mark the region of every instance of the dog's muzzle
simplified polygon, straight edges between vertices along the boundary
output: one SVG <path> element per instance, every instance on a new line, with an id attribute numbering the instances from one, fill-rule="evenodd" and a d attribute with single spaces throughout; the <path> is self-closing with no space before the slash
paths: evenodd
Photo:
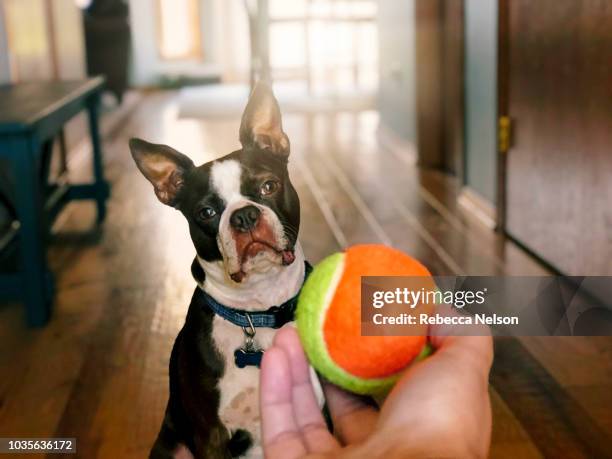
<path id="1" fill-rule="evenodd" d="M 275 213 L 269 208 L 244 200 L 240 205 L 235 205 L 225 211 L 220 225 L 219 236 L 219 243 L 229 275 L 234 282 L 241 282 L 249 272 L 256 271 L 265 272 L 273 265 L 290 265 L 295 259 L 294 247 L 290 247 L 285 236 L 283 227 Z"/>

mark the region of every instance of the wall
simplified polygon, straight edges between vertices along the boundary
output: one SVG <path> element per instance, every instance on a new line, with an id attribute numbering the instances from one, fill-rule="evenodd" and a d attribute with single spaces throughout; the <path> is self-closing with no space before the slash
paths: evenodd
<path id="1" fill-rule="evenodd" d="M 5 84 L 10 82 L 11 78 L 8 53 L 8 45 L 7 34 L 3 3 L 0 1 L 0 85 Z M 7 177 L 8 165 L 6 159 L 0 159 L 0 192 L 7 196 L 9 179 Z M 0 205 L 0 234 L 12 220 L 8 211 L 3 205 Z"/>
<path id="2" fill-rule="evenodd" d="M 416 110 L 415 87 L 415 7 L 414 0 L 380 0 L 378 8 L 379 60 L 380 79 L 379 84 L 379 99 L 380 121 L 383 126 L 390 129 L 403 140 L 416 145 Z"/>
<path id="3" fill-rule="evenodd" d="M 45 80 L 53 78 L 68 79 L 82 78 L 85 74 L 85 57 L 83 32 L 80 11 L 75 5 L 74 0 L 0 0 L 0 5 L 3 9 L 5 34 L 0 34 L 0 50 L 3 37 L 8 47 L 7 52 L 2 54 L 10 68 L 11 80 L 16 81 L 28 81 Z M 0 70 L 4 64 L 0 58 Z"/>
<path id="4" fill-rule="evenodd" d="M 52 0 L 52 12 L 54 20 L 54 30 L 56 53 L 57 70 L 59 79 L 74 79 L 81 78 L 86 75 L 84 33 L 81 12 L 75 5 L 75 0 Z"/>
<path id="5" fill-rule="evenodd" d="M 9 54 L 12 78 L 17 81 L 30 81 L 50 79 L 53 75 L 51 53 L 47 27 L 45 5 L 43 0 L 2 0 L 4 8 L 9 48 Z"/>
<path id="6" fill-rule="evenodd" d="M 216 14 L 210 34 L 203 36 L 210 41 L 209 45 L 213 50 L 213 60 L 218 66 L 224 82 L 248 82 L 250 77 L 250 67 L 251 59 L 248 17 L 243 0 L 207 0 L 212 2 Z"/>
<path id="7" fill-rule="evenodd" d="M 248 24 L 242 0 L 200 0 L 201 31 L 203 52 L 203 60 L 162 60 L 159 55 L 157 44 L 158 36 L 157 23 L 156 0 L 130 0 L 130 21 L 132 29 L 132 83 L 137 86 L 145 86 L 156 85 L 162 76 L 180 76 L 201 77 L 222 75 L 225 81 L 247 80 L 250 61 L 250 51 L 248 39 Z"/>
<path id="8" fill-rule="evenodd" d="M 497 163 L 496 159 L 497 143 L 496 129 L 497 123 L 497 2 L 489 0 L 465 0 L 465 108 L 465 185 L 493 204 L 496 198 Z"/>
<path id="9" fill-rule="evenodd" d="M 10 82 L 11 78 L 9 59 L 8 50 L 8 41 L 4 10 L 3 2 L 0 2 L 0 84 L 4 84 Z"/>
<path id="10" fill-rule="evenodd" d="M 86 57 L 82 16 L 81 10 L 75 6 L 75 0 L 50 0 L 51 10 L 53 17 L 53 28 L 55 51 L 55 61 L 57 78 L 65 80 L 82 78 L 86 76 Z M 64 130 L 66 138 L 66 142 L 69 149 L 75 147 L 84 138 L 88 128 L 86 113 L 81 113 L 68 122 Z"/>

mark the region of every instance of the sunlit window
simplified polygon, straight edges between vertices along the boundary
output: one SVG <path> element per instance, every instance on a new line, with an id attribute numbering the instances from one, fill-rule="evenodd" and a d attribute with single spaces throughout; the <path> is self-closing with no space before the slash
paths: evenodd
<path id="1" fill-rule="evenodd" d="M 200 21 L 199 9 L 197 0 L 158 0 L 159 45 L 159 50 L 160 54 L 163 59 L 192 59 L 201 58 L 201 44 Z"/>
<path id="2" fill-rule="evenodd" d="M 84 9 L 89 7 L 91 5 L 92 1 L 93 0 L 75 0 L 75 5 L 76 3 L 77 7 Z"/>
<path id="3" fill-rule="evenodd" d="M 277 79 L 304 79 L 308 81 L 308 87 L 313 90 L 332 87 L 362 89 L 374 89 L 378 82 L 378 43 L 376 19 L 377 1 L 370 0 L 269 0 L 270 28 L 270 61 L 273 77 Z"/>

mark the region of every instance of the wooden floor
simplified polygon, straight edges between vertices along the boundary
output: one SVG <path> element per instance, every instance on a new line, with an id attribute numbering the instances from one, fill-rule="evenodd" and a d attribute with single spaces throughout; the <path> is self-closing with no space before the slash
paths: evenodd
<path id="1" fill-rule="evenodd" d="M 167 366 L 172 343 L 183 321 L 194 285 L 188 270 L 194 253 L 182 215 L 158 203 L 149 184 L 138 173 L 128 152 L 127 141 L 132 135 L 170 144 L 200 163 L 226 153 L 237 146 L 238 121 L 203 121 L 179 118 L 176 93 L 153 93 L 142 100 L 130 118 L 107 136 L 105 145 L 108 176 L 113 186 L 107 221 L 102 230 L 93 229 L 94 207 L 84 202 L 71 205 L 60 218 L 49 257 L 59 285 L 53 321 L 43 330 L 24 329 L 22 307 L 13 304 L 0 306 L 0 437 L 77 437 L 79 458 L 144 458 L 159 428 L 167 396 Z M 409 157 L 382 150 L 376 141 L 377 113 L 376 112 L 287 116 L 284 124 L 292 142 L 291 173 L 302 203 L 301 240 L 308 258 L 314 262 L 343 246 L 359 242 L 388 242 L 420 259 L 436 274 L 538 274 L 546 272 L 522 251 L 463 214 L 455 205 L 455 185 L 441 174 L 416 170 Z M 603 458 L 612 456 L 612 338 L 527 338 L 498 340 L 491 382 L 494 422 L 491 458 Z M 86 174 L 87 161 L 75 161 L 75 176 Z"/>

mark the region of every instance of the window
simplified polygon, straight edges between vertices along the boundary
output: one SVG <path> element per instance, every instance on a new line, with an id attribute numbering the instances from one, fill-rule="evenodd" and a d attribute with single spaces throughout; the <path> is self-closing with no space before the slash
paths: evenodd
<path id="1" fill-rule="evenodd" d="M 201 25 L 198 0 L 157 0 L 158 10 L 159 37 L 158 48 L 162 59 L 174 60 L 179 59 L 201 59 L 202 55 L 200 25 Z"/>
<path id="2" fill-rule="evenodd" d="M 378 81 L 378 31 L 376 22 L 377 2 L 372 0 L 269 0 L 270 44 L 270 63 L 274 79 L 305 79 L 310 90 L 337 88 L 367 90 L 376 88 Z"/>

